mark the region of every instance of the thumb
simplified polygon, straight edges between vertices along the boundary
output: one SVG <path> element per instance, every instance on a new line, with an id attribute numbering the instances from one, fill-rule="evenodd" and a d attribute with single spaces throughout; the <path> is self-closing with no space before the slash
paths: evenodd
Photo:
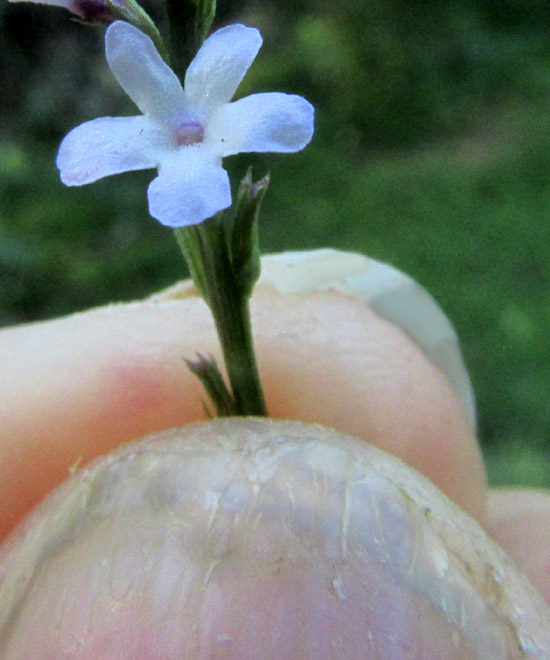
<path id="1" fill-rule="evenodd" d="M 550 647 L 547 606 L 472 520 L 416 471 L 366 443 L 318 426 L 264 419 L 230 419 L 173 429 L 125 447 L 75 476 L 54 497 L 44 503 L 0 556 L 4 576 L 0 586 L 0 654 L 4 660 L 134 658 L 257 660 L 356 660 L 360 658 L 409 658 L 413 660 L 543 658 Z"/>
<path id="2" fill-rule="evenodd" d="M 550 648 L 543 624 L 548 614 L 538 597 L 503 559 L 476 525 L 416 473 L 364 443 L 322 429 L 270 422 L 271 430 L 238 426 L 248 422 L 217 422 L 217 426 L 193 427 L 127 446 L 94 467 L 78 474 L 9 539 L 0 562 L 2 576 L 0 646 L 5 658 L 137 657 L 314 658 L 401 657 L 446 659 L 507 657 L 516 642 L 528 649 Z M 260 365 L 270 410 L 275 415 L 337 426 L 400 456 L 423 471 L 466 508 L 481 516 L 484 496 L 484 474 L 471 425 L 442 370 L 433 366 L 408 332 L 382 318 L 356 296 L 342 295 L 337 286 L 313 293 L 284 292 L 264 282 L 252 303 Z M 134 436 L 200 418 L 199 386 L 180 365 L 180 357 L 196 350 L 217 352 L 212 324 L 202 303 L 189 292 L 134 304 L 115 306 L 45 324 L 7 331 L 0 344 L 14 374 L 0 401 L 11 398 L 10 432 L 1 446 L 6 455 L 25 456 L 20 473 L 37 497 L 81 455 L 86 459 Z M 13 349 L 29 347 L 17 365 Z M 18 486 L 16 470 L 4 488 Z"/>

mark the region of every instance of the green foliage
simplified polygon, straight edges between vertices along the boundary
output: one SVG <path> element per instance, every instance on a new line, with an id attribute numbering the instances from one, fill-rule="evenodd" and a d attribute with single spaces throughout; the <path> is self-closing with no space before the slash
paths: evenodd
<path id="1" fill-rule="evenodd" d="M 537 25 L 495 25 L 492 14 L 483 3 L 457 1 L 442 3 L 435 0 L 411 3 L 400 0 L 381 0 L 334 2 L 330 0 L 311 0 L 302 3 L 286 33 L 280 37 L 283 45 L 269 62 L 264 59 L 260 66 L 271 66 L 270 73 L 284 83 L 290 78 L 319 107 L 324 109 L 323 126 L 336 142 L 351 141 L 378 148 L 402 147 L 474 127 L 478 116 L 472 109 L 500 104 L 518 92 L 542 99 L 548 89 L 545 81 L 538 80 L 541 66 L 549 63 L 547 32 L 550 22 L 547 14 Z"/>
<path id="2" fill-rule="evenodd" d="M 428 146 L 419 150 L 380 155 L 374 161 L 367 155 L 335 158 L 334 151 L 317 146 L 289 165 L 284 163 L 285 176 L 311 192 L 314 202 L 285 185 L 286 194 L 266 198 L 262 237 L 271 249 L 329 246 L 356 250 L 389 262 L 412 275 L 429 289 L 456 324 L 479 403 L 481 436 L 486 447 L 507 449 L 528 445 L 534 450 L 548 450 L 550 410 L 545 401 L 550 370 L 550 309 L 544 302 L 550 288 L 550 223 L 548 219 L 550 204 L 550 117 L 542 119 L 544 108 L 524 108 L 511 110 L 501 116 L 491 135 L 482 133 L 463 140 Z M 308 214 L 316 215 L 318 234 L 307 231 Z M 279 170 L 273 169 L 273 191 L 279 188 Z M 546 476 L 550 486 L 550 466 L 546 464 Z"/>
<path id="3" fill-rule="evenodd" d="M 291 156 L 240 156 L 226 161 L 236 182 L 253 162 L 255 171 L 271 170 L 271 189 L 262 206 L 260 239 L 263 252 L 326 246 L 359 251 L 391 263 L 414 276 L 434 294 L 457 326 L 478 397 L 481 433 L 493 481 L 550 485 L 550 409 L 545 400 L 550 378 L 550 221 L 550 53 L 548 0 L 521 1 L 455 0 L 451 2 L 388 0 L 299 0 L 237 0 L 219 5 L 223 24 L 239 20 L 260 27 L 266 43 L 238 93 L 278 90 L 303 94 L 317 107 L 317 133 L 310 148 Z M 65 189 L 58 181 L 53 160 L 60 137 L 77 123 L 104 114 L 131 114 L 135 111 L 107 73 L 101 50 L 101 35 L 51 17 L 46 8 L 16 6 L 2 9 L 0 74 L 4 87 L 0 114 L 7 129 L 0 138 L 0 320 L 5 324 L 47 318 L 111 301 L 143 296 L 185 275 L 172 235 L 147 216 L 146 187 L 152 173 L 130 173 L 80 189 Z"/>

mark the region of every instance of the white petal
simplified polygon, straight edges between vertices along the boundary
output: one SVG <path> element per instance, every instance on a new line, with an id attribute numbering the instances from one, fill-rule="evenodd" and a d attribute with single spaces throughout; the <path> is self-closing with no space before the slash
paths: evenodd
<path id="1" fill-rule="evenodd" d="M 206 119 L 215 108 L 230 101 L 242 79 L 256 56 L 262 44 L 262 37 L 258 30 L 239 24 L 234 24 L 221 29 L 212 34 L 204 43 L 187 70 L 185 78 L 185 93 L 202 119 Z"/>
<path id="2" fill-rule="evenodd" d="M 128 23 L 118 20 L 107 29 L 105 38 L 107 59 L 111 69 L 122 87 L 143 113 L 160 120 L 172 120 L 179 115 L 184 105 L 184 93 L 179 79 L 162 59 L 149 37 Z"/>
<path id="3" fill-rule="evenodd" d="M 169 135 L 144 116 L 115 118 L 106 117 L 93 120 L 85 123 L 72 130 L 61 143 L 56 162 L 59 169 L 61 179 L 66 185 L 73 186 L 87 184 L 107 176 L 127 171 L 156 167 L 166 150 L 170 148 Z"/>
<path id="4" fill-rule="evenodd" d="M 300 96 L 277 93 L 263 93 L 249 96 L 221 107 L 212 117 L 207 129 L 206 140 L 217 148 L 222 156 L 243 152 L 293 152 L 301 150 L 310 142 L 313 132 L 314 108 L 310 103 Z"/>
<path id="5" fill-rule="evenodd" d="M 185 226 L 199 223 L 231 205 L 231 193 L 228 175 L 221 166 L 221 159 L 212 156 L 211 152 L 200 146 L 189 146 L 180 150 L 176 157 L 162 163 L 158 177 L 153 180 L 148 188 L 149 210 L 151 215 L 165 225 L 173 227 Z"/>

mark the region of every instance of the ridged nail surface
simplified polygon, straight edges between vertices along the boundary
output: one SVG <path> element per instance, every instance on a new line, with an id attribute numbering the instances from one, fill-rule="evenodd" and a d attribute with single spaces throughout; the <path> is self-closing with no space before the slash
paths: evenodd
<path id="1" fill-rule="evenodd" d="M 481 529 L 426 479 L 394 458 L 362 442 L 323 427 L 290 422 L 250 419 L 217 421 L 170 430 L 123 448 L 77 474 L 43 504 L 11 538 L 0 556 L 0 656 L 4 660 L 142 659 L 337 660 L 459 660 L 550 659 L 550 612 L 540 596 Z"/>

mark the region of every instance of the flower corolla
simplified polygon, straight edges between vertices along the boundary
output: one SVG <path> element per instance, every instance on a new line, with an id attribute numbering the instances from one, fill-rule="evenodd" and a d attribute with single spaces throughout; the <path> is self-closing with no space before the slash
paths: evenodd
<path id="1" fill-rule="evenodd" d="M 104 117 L 87 122 L 73 129 L 63 140 L 57 158 L 61 179 L 66 185 L 83 185 L 112 174 L 156 167 L 159 174 L 148 187 L 149 213 L 164 225 L 175 227 L 197 224 L 232 204 L 228 175 L 222 166 L 222 158 L 240 152 L 294 152 L 303 148 L 311 139 L 313 132 L 313 106 L 300 96 L 278 93 L 260 93 L 230 102 L 237 88 L 260 48 L 263 39 L 257 29 L 235 24 L 216 31 L 205 41 L 186 72 L 183 87 L 175 74 L 161 58 L 150 38 L 128 23 L 117 20 L 106 31 L 106 56 L 111 69 L 120 84 L 143 114 L 131 117 Z"/>

